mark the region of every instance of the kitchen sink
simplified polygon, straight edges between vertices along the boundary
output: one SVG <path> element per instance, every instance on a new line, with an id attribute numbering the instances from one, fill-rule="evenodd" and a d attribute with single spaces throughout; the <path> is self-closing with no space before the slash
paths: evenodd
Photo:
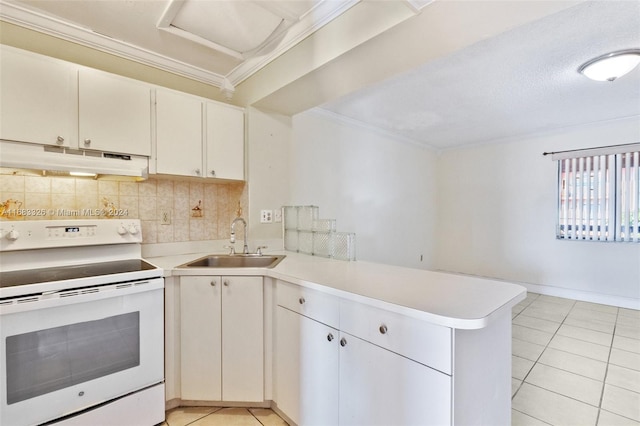
<path id="1" fill-rule="evenodd" d="M 247 254 L 235 254 L 231 255 L 209 255 L 185 264 L 178 266 L 181 268 L 192 268 L 196 267 L 201 268 L 240 268 L 261 267 L 272 268 L 275 266 L 287 256 L 283 255 L 269 255 Z"/>

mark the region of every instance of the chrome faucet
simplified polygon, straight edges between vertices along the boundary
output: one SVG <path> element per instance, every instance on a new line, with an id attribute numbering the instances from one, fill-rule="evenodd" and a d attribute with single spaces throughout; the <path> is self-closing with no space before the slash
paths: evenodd
<path id="1" fill-rule="evenodd" d="M 247 223 L 242 217 L 238 216 L 233 221 L 231 225 L 230 243 L 232 243 L 232 244 L 236 242 L 235 237 L 235 226 L 237 222 L 241 222 L 244 228 L 244 240 L 243 253 L 245 254 L 249 254 L 249 251 L 247 241 Z"/>

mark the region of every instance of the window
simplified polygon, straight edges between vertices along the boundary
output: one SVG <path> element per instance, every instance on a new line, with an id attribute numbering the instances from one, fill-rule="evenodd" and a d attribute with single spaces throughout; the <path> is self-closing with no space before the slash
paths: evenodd
<path id="1" fill-rule="evenodd" d="M 556 234 L 558 239 L 598 241 L 640 242 L 640 143 L 595 149 L 554 153 L 553 159 L 558 161 L 558 221 Z"/>

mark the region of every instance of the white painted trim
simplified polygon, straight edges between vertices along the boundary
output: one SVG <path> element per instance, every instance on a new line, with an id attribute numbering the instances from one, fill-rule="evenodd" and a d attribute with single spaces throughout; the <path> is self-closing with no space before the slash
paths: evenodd
<path id="1" fill-rule="evenodd" d="M 221 88 L 225 80 L 235 86 L 254 74 L 301 41 L 361 1 L 362 0 L 345 0 L 337 6 L 335 1 L 324 1 L 302 16 L 299 22 L 290 27 L 280 41 L 275 40 L 259 49 L 252 58 L 248 59 L 225 76 L 203 69 L 109 37 L 92 31 L 84 27 L 51 17 L 25 6 L 0 0 L 0 19 L 26 28 L 131 60 Z M 179 5 L 180 1 L 174 0 L 169 6 L 158 23 L 160 29 L 169 30 L 168 28 L 163 28 L 165 21 Z"/>
<path id="2" fill-rule="evenodd" d="M 351 118 L 320 107 L 315 107 L 303 113 L 311 113 L 326 117 L 327 118 L 332 119 L 348 126 L 358 128 L 378 134 L 382 136 L 390 138 L 396 141 L 410 144 L 427 150 L 433 152 L 438 152 L 438 149 L 421 142 L 398 134 L 362 121 Z"/>
<path id="3" fill-rule="evenodd" d="M 340 6 L 336 7 L 336 2 L 325 0 L 301 17 L 299 22 L 291 26 L 280 41 L 274 40 L 266 44 L 254 53 L 253 57 L 249 58 L 230 72 L 227 77 L 232 84 L 236 86 L 307 37 L 360 2 L 362 0 L 348 0 L 341 2 Z M 280 43 L 276 47 L 272 46 L 276 43 Z"/>
<path id="4" fill-rule="evenodd" d="M 0 1 L 0 19 L 36 31 L 131 60 L 180 75 L 218 87 L 221 86 L 224 76 L 214 73 L 120 41 L 113 39 L 101 34 L 95 33 L 86 28 L 57 19 L 52 18 L 38 12 L 28 9 L 21 5 Z"/>
<path id="5" fill-rule="evenodd" d="M 640 310 L 640 299 L 636 299 L 625 297 L 592 292 L 545 285 L 541 285 L 528 283 L 516 283 L 525 287 L 529 292 L 570 299 L 620 307 L 631 309 Z"/>

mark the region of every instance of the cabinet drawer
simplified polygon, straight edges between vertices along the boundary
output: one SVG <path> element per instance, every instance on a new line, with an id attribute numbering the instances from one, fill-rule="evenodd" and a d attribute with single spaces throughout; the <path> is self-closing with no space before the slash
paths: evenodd
<path id="1" fill-rule="evenodd" d="M 447 374 L 451 375 L 452 353 L 452 333 L 450 328 L 435 325 L 399 314 L 359 303 L 342 300 L 340 304 L 340 330 L 387 349 Z"/>
<path id="2" fill-rule="evenodd" d="M 335 328 L 339 328 L 339 317 L 340 309 L 339 300 L 333 296 L 320 292 L 282 281 L 278 281 L 277 286 L 277 304 L 293 311 Z"/>

